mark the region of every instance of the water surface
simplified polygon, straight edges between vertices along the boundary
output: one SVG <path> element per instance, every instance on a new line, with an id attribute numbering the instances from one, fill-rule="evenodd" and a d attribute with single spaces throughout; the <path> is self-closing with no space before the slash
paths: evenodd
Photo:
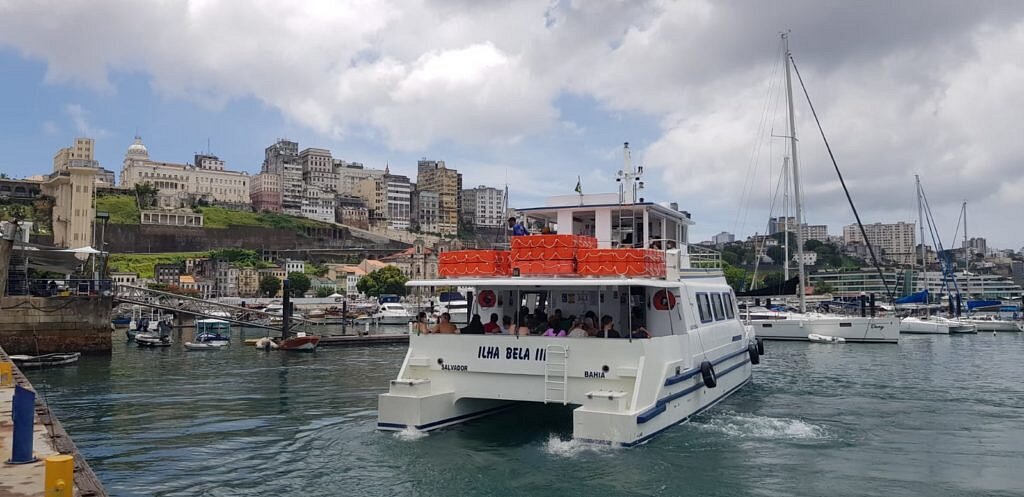
<path id="1" fill-rule="evenodd" d="M 571 441 L 571 412 L 563 407 L 531 405 L 431 434 L 376 432 L 376 399 L 396 374 L 406 347 L 323 348 L 314 354 L 261 352 L 234 342 L 227 351 L 186 352 L 179 343 L 168 349 L 142 349 L 116 341 L 111 357 L 84 357 L 76 367 L 29 372 L 30 379 L 49 402 L 112 496 L 391 496 L 619 495 L 782 496 L 1024 496 L 1024 336 L 1017 334 L 902 337 L 900 345 L 769 343 L 750 385 L 692 422 L 668 430 L 645 445 L 630 449 L 596 448 Z"/>

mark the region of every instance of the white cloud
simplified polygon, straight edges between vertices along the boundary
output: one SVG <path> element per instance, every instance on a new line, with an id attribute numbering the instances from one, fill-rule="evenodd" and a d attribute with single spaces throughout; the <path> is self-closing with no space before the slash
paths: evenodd
<path id="1" fill-rule="evenodd" d="M 47 120 L 42 123 L 42 128 L 45 135 L 53 136 L 59 134 L 60 130 L 57 124 L 53 121 Z"/>
<path id="2" fill-rule="evenodd" d="M 79 135 L 96 139 L 106 137 L 110 132 L 100 127 L 96 127 L 89 122 L 88 113 L 80 104 L 68 104 L 64 106 L 64 110 L 70 120 L 75 130 Z"/>
<path id="3" fill-rule="evenodd" d="M 767 217 L 769 169 L 778 171 L 782 141 L 757 132 L 780 29 L 793 28 L 793 50 L 864 218 L 882 221 L 914 218 L 912 174 L 922 173 L 937 208 L 967 200 L 994 211 L 1019 212 L 1024 202 L 1004 186 L 1017 180 L 1024 153 L 1017 147 L 1024 72 L 1018 49 L 1024 45 L 1024 4 L 1019 3 L 790 1 L 666 1 L 606 2 L 534 0 L 507 2 L 358 0 L 285 3 L 270 0 L 137 2 L 128 0 L 41 2 L 0 1 L 0 44 L 47 63 L 47 82 L 77 84 L 112 94 L 111 73 L 142 72 L 160 95 L 218 107 L 235 98 L 253 97 L 277 109 L 287 118 L 334 140 L 355 136 L 398 150 L 430 153 L 438 144 L 481 152 L 484 157 L 466 163 L 466 175 L 486 182 L 508 164 L 516 171 L 515 189 L 538 193 L 583 173 L 591 191 L 599 190 L 595 171 L 554 169 L 536 153 L 516 149 L 548 135 L 603 140 L 602 123 L 569 114 L 555 104 L 565 94 L 593 104 L 596 119 L 650 120 L 658 124 L 656 136 L 628 136 L 639 131 L 618 127 L 611 143 L 587 143 L 578 165 L 613 149 L 607 162 L 617 165 L 622 140 L 651 144 L 636 151 L 648 165 L 650 193 L 670 197 L 695 214 L 700 234 L 731 228 L 751 232 Z M 836 233 L 851 217 L 807 110 L 797 113 L 810 222 L 828 222 Z M 752 149 L 760 142 L 756 175 L 750 178 Z M 81 108 L 79 129 L 92 129 Z M 776 135 L 785 130 L 774 111 Z M 1001 242 L 1021 244 L 1003 231 Z M 741 203 L 752 211 L 737 213 Z"/>

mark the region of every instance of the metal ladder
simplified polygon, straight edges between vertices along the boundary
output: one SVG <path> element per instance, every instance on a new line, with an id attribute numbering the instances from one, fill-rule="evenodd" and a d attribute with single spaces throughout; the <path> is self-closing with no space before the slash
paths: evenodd
<path id="1" fill-rule="evenodd" d="M 563 405 L 567 405 L 567 373 L 568 349 L 566 346 L 558 344 L 551 344 L 546 346 L 545 351 L 544 400 L 545 404 L 554 402 L 558 402 Z"/>

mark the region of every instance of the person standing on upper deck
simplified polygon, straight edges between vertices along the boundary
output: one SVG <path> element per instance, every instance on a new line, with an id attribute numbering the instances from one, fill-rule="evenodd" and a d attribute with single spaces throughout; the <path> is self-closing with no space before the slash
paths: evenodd
<path id="1" fill-rule="evenodd" d="M 512 232 L 512 236 L 522 236 L 529 235 L 529 233 L 525 226 L 521 223 L 516 221 L 518 220 L 514 217 L 510 217 L 508 220 L 508 227 Z"/>

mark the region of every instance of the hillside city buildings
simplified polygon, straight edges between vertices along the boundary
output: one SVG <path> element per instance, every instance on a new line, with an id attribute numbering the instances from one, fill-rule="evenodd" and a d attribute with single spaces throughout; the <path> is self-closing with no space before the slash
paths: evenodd
<path id="1" fill-rule="evenodd" d="M 509 213 L 506 189 L 483 185 L 463 189 L 463 175 L 444 161 L 424 158 L 416 162 L 416 176 L 398 174 L 388 163 L 381 170 L 335 156 L 328 148 L 302 147 L 296 142 L 282 138 L 264 148 L 264 159 L 258 175 L 234 170 L 214 153 L 194 153 L 191 162 L 165 162 L 152 158 L 141 137 L 135 137 L 125 151 L 119 181 L 96 160 L 95 140 L 79 137 L 53 155 L 52 172 L 42 177 L 14 180 L 0 177 L 0 198 L 23 202 L 42 197 L 52 198 L 50 217 L 53 244 L 62 248 L 101 247 L 96 191 L 131 189 L 147 185 L 155 189 L 154 205 L 140 206 L 138 223 L 193 228 L 204 226 L 203 213 L 195 207 L 214 205 L 244 211 L 285 213 L 370 231 L 385 229 L 392 240 L 402 239 L 411 244 L 416 235 L 390 233 L 407 231 L 452 237 L 464 228 L 501 230 Z M 865 224 L 866 240 L 857 224 L 843 227 L 842 236 L 830 236 L 826 225 L 797 224 L 794 217 L 775 217 L 769 221 L 769 235 L 756 234 L 743 242 L 730 233 L 720 232 L 708 244 L 720 248 L 738 243 L 748 244 L 762 264 L 779 264 L 784 257 L 778 233 L 800 230 L 803 240 L 832 243 L 825 252 L 804 251 L 803 263 L 813 268 L 827 260 L 831 268 L 841 254 L 845 265 L 851 259 L 869 260 L 866 241 L 870 241 L 876 254 L 895 276 L 894 281 L 909 290 L 941 284 L 939 273 L 908 279 L 901 271 L 919 270 L 921 248 L 929 271 L 939 270 L 939 262 L 950 261 L 957 272 L 969 271 L 960 284 L 968 294 L 1016 296 L 1015 287 L 1006 285 L 1007 278 L 1024 281 L 1024 261 L 1018 253 L 991 249 L 984 238 L 974 237 L 939 251 L 915 239 L 915 224 L 905 222 Z M 193 261 L 179 268 L 157 268 L 156 281 L 209 295 L 254 295 L 263 277 L 288 275 L 287 261 L 278 268 L 233 267 L 220 262 Z M 408 252 L 397 252 L 381 259 L 416 278 L 436 273 L 435 255 L 447 247 L 414 245 Z M 320 288 L 335 285 L 341 293 L 353 293 L 357 279 L 373 269 L 368 265 L 339 265 L 316 281 Z M 870 273 L 818 271 L 814 277 L 848 293 L 877 286 Z M 797 249 L 790 246 L 788 259 L 797 261 Z"/>

